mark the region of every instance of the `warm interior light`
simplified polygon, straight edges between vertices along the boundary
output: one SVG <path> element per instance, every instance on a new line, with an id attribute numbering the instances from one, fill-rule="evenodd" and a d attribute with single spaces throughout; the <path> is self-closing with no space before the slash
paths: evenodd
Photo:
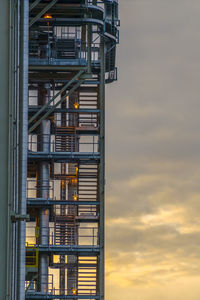
<path id="1" fill-rule="evenodd" d="M 73 195 L 73 200 L 76 201 L 78 200 L 78 195 L 76 194 Z"/>
<path id="2" fill-rule="evenodd" d="M 75 102 L 77 103 L 74 103 L 74 108 L 77 109 L 79 108 L 79 103 Z"/>
<path id="3" fill-rule="evenodd" d="M 76 167 L 76 176 L 78 173 L 78 167 Z"/>
<path id="4" fill-rule="evenodd" d="M 49 14 L 45 14 L 44 17 L 46 19 L 51 19 L 53 17 Z"/>
<path id="5" fill-rule="evenodd" d="M 63 179 L 61 182 L 61 188 L 62 190 L 65 189 L 65 181 Z"/>
<path id="6" fill-rule="evenodd" d="M 77 182 L 77 178 L 73 178 L 75 179 L 72 179 L 72 184 L 76 184 Z"/>
<path id="7" fill-rule="evenodd" d="M 76 295 L 77 293 L 77 291 L 74 287 L 72 290 L 73 295 Z"/>

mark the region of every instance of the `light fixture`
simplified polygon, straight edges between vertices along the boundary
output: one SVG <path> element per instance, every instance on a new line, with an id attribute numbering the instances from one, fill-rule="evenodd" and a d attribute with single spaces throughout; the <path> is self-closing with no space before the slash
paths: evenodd
<path id="1" fill-rule="evenodd" d="M 73 200 L 76 201 L 78 200 L 78 195 L 76 194 L 73 195 Z"/>
<path id="2" fill-rule="evenodd" d="M 72 179 L 71 183 L 72 181 L 72 184 L 76 184 L 77 182 L 77 178 L 73 178 L 75 179 Z"/>
<path id="3" fill-rule="evenodd" d="M 75 102 L 73 105 L 75 109 L 78 109 L 79 107 L 79 103 Z"/>
<path id="4" fill-rule="evenodd" d="M 76 176 L 78 173 L 79 168 L 77 166 L 76 168 Z"/>
<path id="5" fill-rule="evenodd" d="M 44 19 L 52 19 L 52 16 L 49 14 L 45 14 L 44 17 Z"/>
<path id="6" fill-rule="evenodd" d="M 74 287 L 72 290 L 73 295 L 76 295 L 77 293 L 77 291 Z"/>

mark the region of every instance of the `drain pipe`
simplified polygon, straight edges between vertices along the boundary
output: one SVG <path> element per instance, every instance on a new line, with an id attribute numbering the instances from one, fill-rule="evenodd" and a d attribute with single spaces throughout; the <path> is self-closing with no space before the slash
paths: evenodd
<path id="1" fill-rule="evenodd" d="M 18 215 L 26 215 L 26 192 L 27 170 L 27 156 L 28 134 L 28 32 L 29 28 L 28 24 L 29 16 L 29 1 L 25 0 L 20 0 L 20 38 L 21 36 L 20 45 L 20 88 L 19 109 L 20 113 L 19 128 L 19 194 Z M 26 220 L 18 220 L 18 262 L 17 291 L 17 299 L 21 300 L 25 299 L 25 249 L 26 227 Z"/>

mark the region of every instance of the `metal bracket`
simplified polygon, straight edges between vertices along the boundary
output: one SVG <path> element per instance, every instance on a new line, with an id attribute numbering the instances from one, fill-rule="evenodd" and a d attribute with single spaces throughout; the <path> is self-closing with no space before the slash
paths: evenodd
<path id="1" fill-rule="evenodd" d="M 30 216 L 28 214 L 24 215 L 17 214 L 14 212 L 12 212 L 10 213 L 11 221 L 14 223 L 18 221 L 28 221 L 30 220 Z"/>

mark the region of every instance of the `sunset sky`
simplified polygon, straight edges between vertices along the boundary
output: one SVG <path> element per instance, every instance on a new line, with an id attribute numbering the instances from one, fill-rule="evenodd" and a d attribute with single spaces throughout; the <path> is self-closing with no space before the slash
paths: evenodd
<path id="1" fill-rule="evenodd" d="M 119 0 L 121 25 L 120 32 L 120 44 L 118 52 L 119 81 L 111 86 L 107 86 L 106 129 L 107 133 L 106 150 L 106 166 L 107 170 L 106 183 L 107 198 L 106 213 L 106 288 L 107 300 L 200 300 L 200 294 L 200 0 Z"/>

